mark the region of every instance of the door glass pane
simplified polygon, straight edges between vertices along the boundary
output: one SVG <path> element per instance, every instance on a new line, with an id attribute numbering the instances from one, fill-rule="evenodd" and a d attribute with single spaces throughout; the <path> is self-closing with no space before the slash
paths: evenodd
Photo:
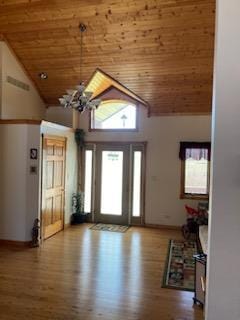
<path id="1" fill-rule="evenodd" d="M 132 215 L 135 217 L 139 217 L 140 215 L 141 205 L 140 207 L 141 201 L 141 170 L 142 152 L 140 151 L 136 151 L 134 152 L 133 167 L 133 196 L 132 211 Z"/>
<path id="2" fill-rule="evenodd" d="M 91 205 L 92 187 L 92 157 L 93 153 L 92 150 L 86 150 L 85 153 L 85 177 L 84 196 L 84 210 L 86 213 L 90 213 L 91 211 Z"/>
<path id="3" fill-rule="evenodd" d="M 101 214 L 122 215 L 122 199 L 123 177 L 123 151 L 102 151 L 102 161 L 101 184 Z"/>

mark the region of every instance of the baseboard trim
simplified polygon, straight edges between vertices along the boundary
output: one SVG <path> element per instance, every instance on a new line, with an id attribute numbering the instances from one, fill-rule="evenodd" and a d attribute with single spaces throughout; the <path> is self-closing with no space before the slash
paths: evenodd
<path id="1" fill-rule="evenodd" d="M 30 247 L 31 241 L 20 241 L 8 240 L 0 239 L 0 246 L 15 247 L 19 247 L 23 248 Z"/>
<path id="2" fill-rule="evenodd" d="M 180 231 L 181 230 L 181 226 L 166 225 L 150 224 L 145 224 L 144 227 L 150 228 L 161 229 L 176 230 Z"/>
<path id="3" fill-rule="evenodd" d="M 66 223 L 68 224 L 64 224 L 64 230 L 68 229 L 71 225 L 70 223 Z"/>

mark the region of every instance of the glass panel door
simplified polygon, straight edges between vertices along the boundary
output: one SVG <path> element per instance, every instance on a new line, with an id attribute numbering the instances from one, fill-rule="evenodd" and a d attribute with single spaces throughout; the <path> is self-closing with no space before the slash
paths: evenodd
<path id="1" fill-rule="evenodd" d="M 84 156 L 84 172 L 83 170 L 85 199 L 84 208 L 86 213 L 89 213 L 89 221 L 116 224 L 130 224 L 139 225 L 144 224 L 145 190 L 144 192 L 145 180 L 145 143 L 122 143 L 105 142 L 103 143 L 90 143 L 86 145 Z"/>
<path id="2" fill-rule="evenodd" d="M 123 151 L 102 151 L 102 157 L 101 180 L 101 208 L 100 210 L 101 214 L 110 214 L 118 216 L 122 215 L 122 204 L 123 182 Z"/>
<path id="3" fill-rule="evenodd" d="M 129 192 L 128 188 L 129 178 L 128 168 L 129 146 L 109 146 L 100 145 L 97 149 L 96 185 L 96 196 L 95 219 L 96 222 L 119 224 L 128 224 L 128 214 Z"/>

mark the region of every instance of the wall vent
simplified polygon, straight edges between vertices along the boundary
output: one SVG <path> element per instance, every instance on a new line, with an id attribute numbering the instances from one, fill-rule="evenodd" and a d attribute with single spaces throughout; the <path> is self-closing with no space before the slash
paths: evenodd
<path id="1" fill-rule="evenodd" d="M 18 80 L 10 76 L 7 76 L 7 82 L 15 86 L 24 90 L 28 91 L 30 90 L 30 86 L 29 85 Z"/>

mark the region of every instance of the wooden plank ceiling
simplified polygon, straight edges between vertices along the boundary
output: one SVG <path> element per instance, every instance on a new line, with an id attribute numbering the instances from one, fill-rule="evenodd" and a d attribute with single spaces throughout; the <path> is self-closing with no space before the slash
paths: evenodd
<path id="1" fill-rule="evenodd" d="M 80 33 L 78 27 L 80 22 L 87 24 L 87 30 L 84 36 L 83 78 L 86 82 L 98 67 L 113 77 L 149 103 L 152 115 L 175 113 L 203 114 L 211 111 L 214 36 L 215 0 L 66 0 L 0 0 L 0 31 L 7 40 L 36 84 L 48 105 L 56 105 L 58 99 L 65 91 L 79 83 L 80 65 Z M 38 74 L 43 71 L 48 73 L 48 79 L 44 81 L 39 79 Z"/>

